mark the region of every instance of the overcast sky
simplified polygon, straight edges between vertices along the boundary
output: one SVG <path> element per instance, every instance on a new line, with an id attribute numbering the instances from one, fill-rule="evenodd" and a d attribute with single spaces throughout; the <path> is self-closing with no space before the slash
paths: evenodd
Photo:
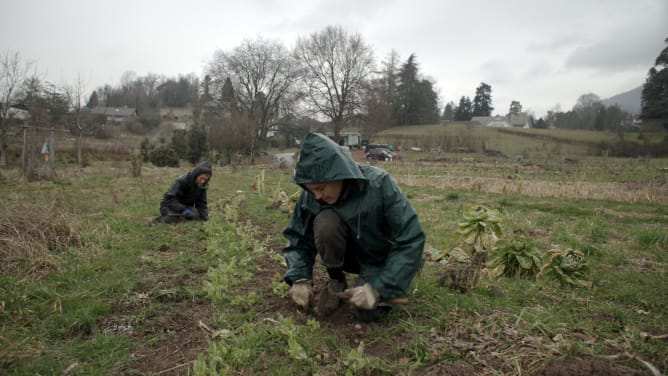
<path id="1" fill-rule="evenodd" d="M 190 73 L 201 77 L 204 66 L 218 49 L 230 51 L 245 39 L 263 38 L 281 41 L 290 49 L 298 37 L 305 37 L 330 25 L 338 25 L 350 33 L 359 33 L 373 49 L 377 63 L 383 60 L 393 48 L 404 62 L 412 52 L 416 54 L 421 73 L 435 82 L 442 104 L 452 101 L 457 104 L 462 96 L 474 97 L 476 89 L 483 81 L 491 86 L 495 114 L 507 114 L 511 100 L 518 100 L 525 109 L 539 117 L 559 104 L 561 111 L 570 110 L 581 94 L 593 93 L 604 99 L 640 86 L 668 38 L 668 0 L 483 0 L 479 1 L 423 0 L 234 0 L 155 0 L 1 0 L 0 52 L 18 51 L 24 59 L 34 60 L 44 78 L 54 83 L 71 82 L 80 74 L 90 91 L 106 83 L 117 87 L 124 72 L 132 71 L 141 76 L 152 73 L 173 77 Z"/>

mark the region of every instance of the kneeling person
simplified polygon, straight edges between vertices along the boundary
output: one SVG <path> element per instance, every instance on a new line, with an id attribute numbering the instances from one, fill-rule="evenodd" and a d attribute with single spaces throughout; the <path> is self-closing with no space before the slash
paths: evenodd
<path id="1" fill-rule="evenodd" d="M 325 136 L 317 133 L 309 133 L 303 141 L 293 180 L 304 189 L 295 206 L 291 221 L 283 233 L 290 242 L 283 252 L 288 268 L 283 279 L 291 286 L 290 295 L 294 302 L 303 309 L 309 309 L 313 303 L 313 267 L 318 254 L 330 277 L 318 300 L 317 312 L 322 315 L 330 314 L 339 306 L 341 297 L 347 298 L 356 317 L 363 321 L 375 320 L 383 316 L 389 309 L 385 302 L 402 296 L 420 266 L 425 237 L 415 212 L 402 192 L 385 171 L 377 167 L 355 163 L 349 152 Z M 350 289 L 344 273 L 353 273 L 359 276 Z"/>
<path id="2" fill-rule="evenodd" d="M 153 221 L 167 223 L 176 223 L 188 220 L 200 220 L 205 221 L 208 219 L 207 196 L 208 184 L 212 174 L 211 162 L 205 161 L 199 164 L 190 172 L 177 178 L 170 186 L 164 194 L 160 204 L 160 216 L 155 218 Z"/>

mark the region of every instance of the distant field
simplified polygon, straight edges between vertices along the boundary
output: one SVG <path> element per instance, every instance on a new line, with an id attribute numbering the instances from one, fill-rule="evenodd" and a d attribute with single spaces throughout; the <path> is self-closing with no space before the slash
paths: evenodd
<path id="1" fill-rule="evenodd" d="M 499 152 L 506 156 L 513 157 L 519 154 L 527 156 L 537 156 L 541 159 L 550 158 L 561 158 L 565 157 L 576 158 L 592 154 L 592 150 L 602 143 L 612 143 L 620 141 L 619 133 L 568 130 L 550 129 L 495 128 L 474 124 L 450 123 L 448 124 L 394 127 L 383 131 L 371 137 L 373 142 L 385 142 L 400 145 L 405 148 L 418 147 L 428 151 L 439 148 L 446 152 L 455 152 L 467 149 L 475 151 L 491 150 Z M 626 132 L 623 140 L 641 143 L 638 132 Z M 665 133 L 650 134 L 652 141 L 662 140 Z"/>

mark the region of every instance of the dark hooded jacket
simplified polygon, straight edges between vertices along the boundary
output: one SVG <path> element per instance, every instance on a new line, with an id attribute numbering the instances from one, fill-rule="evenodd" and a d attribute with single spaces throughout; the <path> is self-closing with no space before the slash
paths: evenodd
<path id="1" fill-rule="evenodd" d="M 404 294 L 420 265 L 425 240 L 425 236 L 414 211 L 404 195 L 388 174 L 380 168 L 356 163 L 348 150 L 341 147 L 327 137 L 317 133 L 309 133 L 304 140 L 294 174 L 294 182 L 302 186 L 307 183 L 318 183 L 339 180 L 345 180 L 344 188 L 337 202 L 331 205 L 318 201 L 307 189 L 302 192 L 295 206 L 291 220 L 283 235 L 290 241 L 284 252 L 288 268 L 284 278 L 289 283 L 302 278 L 312 279 L 312 272 L 317 253 L 314 240 L 313 219 L 324 208 L 330 208 L 336 211 L 349 228 L 362 253 L 358 255 L 360 266 L 360 276 L 378 290 L 382 299 L 390 299 Z"/>
<path id="2" fill-rule="evenodd" d="M 204 161 L 199 164 L 190 172 L 177 178 L 164 194 L 160 204 L 160 211 L 162 215 L 166 215 L 170 212 L 176 213 L 180 213 L 187 207 L 193 207 L 198 210 L 201 220 L 208 220 L 207 195 L 207 191 L 209 180 L 203 187 L 199 187 L 196 183 L 196 178 L 201 174 L 207 174 L 211 178 L 212 172 L 212 168 L 209 161 Z"/>

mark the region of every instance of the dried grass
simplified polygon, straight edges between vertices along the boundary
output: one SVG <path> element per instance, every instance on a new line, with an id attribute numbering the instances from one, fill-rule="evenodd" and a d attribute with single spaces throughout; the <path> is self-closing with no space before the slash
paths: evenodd
<path id="1" fill-rule="evenodd" d="M 11 366 L 24 359 L 36 358 L 43 350 L 42 346 L 34 341 L 29 341 L 27 340 L 20 343 L 16 343 L 0 335 L 0 345 L 2 350 L 0 350 L 0 369 L 7 369 Z"/>
<path id="2" fill-rule="evenodd" d="M 612 200 L 626 202 L 636 202 L 668 204 L 668 184 L 646 184 L 606 182 L 564 182 L 542 181 L 462 176 L 415 176 L 393 175 L 397 182 L 417 186 L 427 186 L 446 189 L 480 191 L 494 193 L 526 195 L 536 197 L 560 197 L 603 200 Z"/>
<path id="3" fill-rule="evenodd" d="M 44 208 L 37 208 L 24 205 L 18 205 L 4 212 L 0 219 L 0 274 L 24 274 L 31 279 L 39 279 L 50 270 L 60 267 L 60 259 L 57 254 L 70 246 L 80 246 L 82 242 L 80 235 L 73 230 L 67 217 L 62 211 L 54 207 Z"/>

